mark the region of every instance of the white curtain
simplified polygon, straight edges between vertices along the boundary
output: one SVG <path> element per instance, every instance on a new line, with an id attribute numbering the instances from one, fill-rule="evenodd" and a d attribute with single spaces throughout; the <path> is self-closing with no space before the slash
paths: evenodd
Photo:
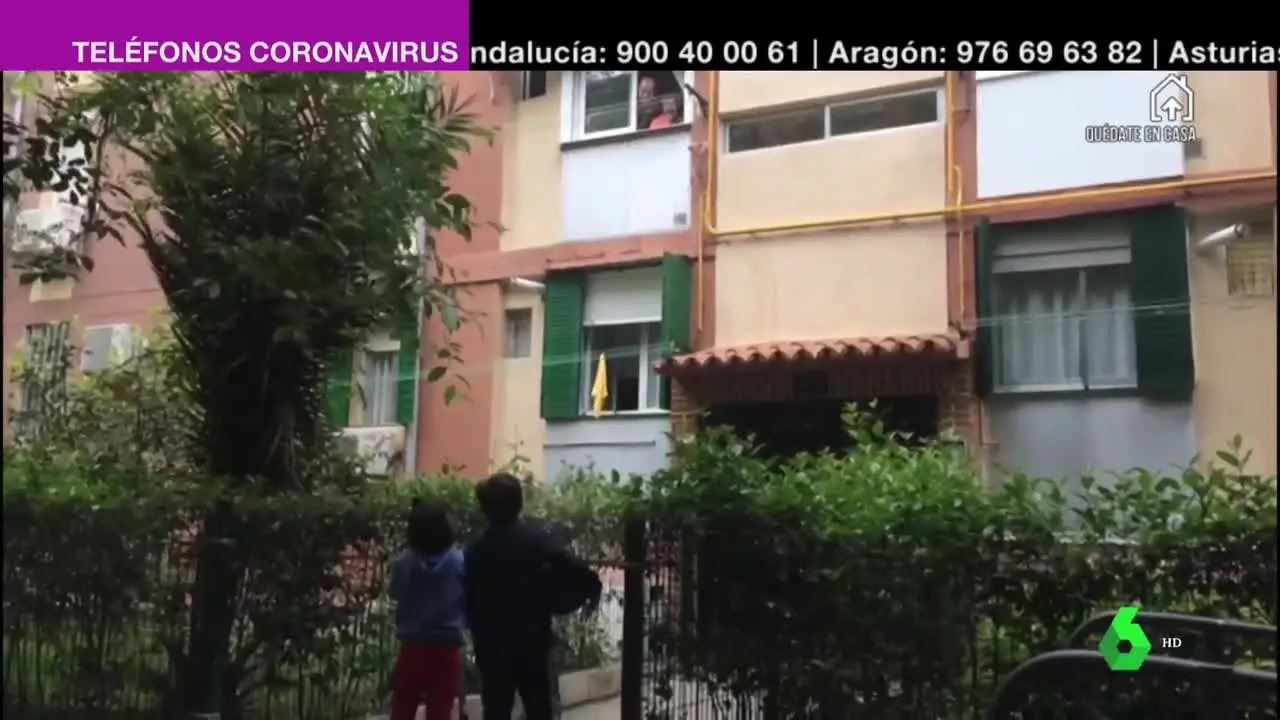
<path id="1" fill-rule="evenodd" d="M 1003 389 L 1044 390 L 1125 387 L 1134 385 L 1134 339 L 1133 318 L 1124 266 L 1114 266 L 1000 274 L 997 292 L 997 335 L 1001 358 L 997 370 L 997 385 Z"/>
<path id="2" fill-rule="evenodd" d="M 1129 387 L 1136 385 L 1135 345 L 1133 310 L 1130 300 L 1126 268 L 1118 266 L 1101 268 L 1091 268 L 1085 271 L 1085 316 L 1086 380 L 1090 388 Z"/>
<path id="3" fill-rule="evenodd" d="M 397 352 L 366 352 L 365 357 L 365 381 L 362 388 L 365 405 L 363 416 L 363 424 L 367 426 L 389 425 L 396 423 Z"/>

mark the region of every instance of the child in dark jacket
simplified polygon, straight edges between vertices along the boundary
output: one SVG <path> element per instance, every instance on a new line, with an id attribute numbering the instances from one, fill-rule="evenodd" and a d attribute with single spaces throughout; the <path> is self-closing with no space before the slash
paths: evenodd
<path id="1" fill-rule="evenodd" d="M 391 565 L 390 594 L 395 606 L 395 620 L 400 646 L 394 670 L 391 720 L 414 720 L 419 703 L 425 704 L 425 720 L 445 720 L 450 717 L 461 679 L 461 654 L 463 643 L 463 554 L 456 544 L 451 519 L 443 506 L 432 502 L 419 502 L 414 505 L 407 524 L 407 546 Z"/>

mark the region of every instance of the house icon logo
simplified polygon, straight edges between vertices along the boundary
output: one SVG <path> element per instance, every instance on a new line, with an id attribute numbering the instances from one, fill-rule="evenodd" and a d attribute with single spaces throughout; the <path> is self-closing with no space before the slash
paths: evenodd
<path id="1" fill-rule="evenodd" d="M 1154 123 L 1194 123 L 1194 94 L 1190 86 L 1186 74 L 1171 73 L 1152 88 L 1149 94 L 1149 120 Z"/>

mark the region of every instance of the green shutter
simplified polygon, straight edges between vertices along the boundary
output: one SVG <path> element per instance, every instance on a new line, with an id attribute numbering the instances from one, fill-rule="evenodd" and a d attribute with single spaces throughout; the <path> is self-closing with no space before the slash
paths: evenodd
<path id="1" fill-rule="evenodd" d="M 399 340 L 400 344 L 397 356 L 398 372 L 396 395 L 396 418 L 398 423 L 406 428 L 413 426 L 415 401 L 417 393 L 419 374 L 419 335 L 417 326 L 400 331 Z"/>
<path id="2" fill-rule="evenodd" d="M 354 353 L 350 350 L 340 351 L 331 366 L 326 398 L 328 419 L 331 426 L 335 428 L 344 428 L 349 424 L 350 416 L 350 403 Z"/>
<path id="3" fill-rule="evenodd" d="M 692 350 L 692 260 L 685 256 L 664 254 L 662 262 L 662 318 L 660 354 L 663 358 Z M 669 377 L 665 374 L 659 376 L 659 405 L 665 409 L 670 409 L 670 392 Z"/>
<path id="4" fill-rule="evenodd" d="M 980 397 L 990 394 L 994 384 L 994 370 L 998 360 L 997 331 L 993 324 L 996 318 L 994 295 L 994 280 L 992 271 L 995 254 L 995 234 L 990 222 L 984 219 L 977 225 L 974 242 L 974 280 L 977 316 L 976 345 L 974 356 L 975 391 Z"/>
<path id="5" fill-rule="evenodd" d="M 542 418 L 549 420 L 570 420 L 580 416 L 580 402 L 582 370 L 584 285 L 582 276 L 576 272 L 547 275 L 545 280 L 543 338 L 543 359 L 541 397 Z"/>
<path id="6" fill-rule="evenodd" d="M 691 347 L 691 331 L 692 265 L 689 257 L 665 253 L 662 260 L 661 278 L 662 306 L 662 351 L 664 357 L 689 351 Z"/>
<path id="7" fill-rule="evenodd" d="M 1131 247 L 1130 292 L 1134 313 L 1137 376 L 1139 392 L 1152 397 L 1181 398 L 1189 396 L 1194 386 L 1194 365 L 1192 352 L 1187 259 L 1187 225 L 1184 211 L 1179 207 L 1168 205 L 1137 210 L 1128 215 Z"/>

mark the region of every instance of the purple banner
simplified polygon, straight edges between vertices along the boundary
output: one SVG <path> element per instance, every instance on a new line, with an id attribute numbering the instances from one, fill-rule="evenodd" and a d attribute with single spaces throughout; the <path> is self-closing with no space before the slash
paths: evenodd
<path id="1" fill-rule="evenodd" d="M 466 70 L 469 64 L 469 0 L 430 0 L 408 3 L 377 0 L 325 8 L 297 0 L 223 0 L 207 5 L 197 3 L 184 10 L 171 1 L 137 0 L 120 5 L 98 0 L 69 0 L 51 5 L 30 0 L 0 0 L 0 15 L 9 29 L 0 45 L 0 70 L 174 70 L 259 70 Z"/>

